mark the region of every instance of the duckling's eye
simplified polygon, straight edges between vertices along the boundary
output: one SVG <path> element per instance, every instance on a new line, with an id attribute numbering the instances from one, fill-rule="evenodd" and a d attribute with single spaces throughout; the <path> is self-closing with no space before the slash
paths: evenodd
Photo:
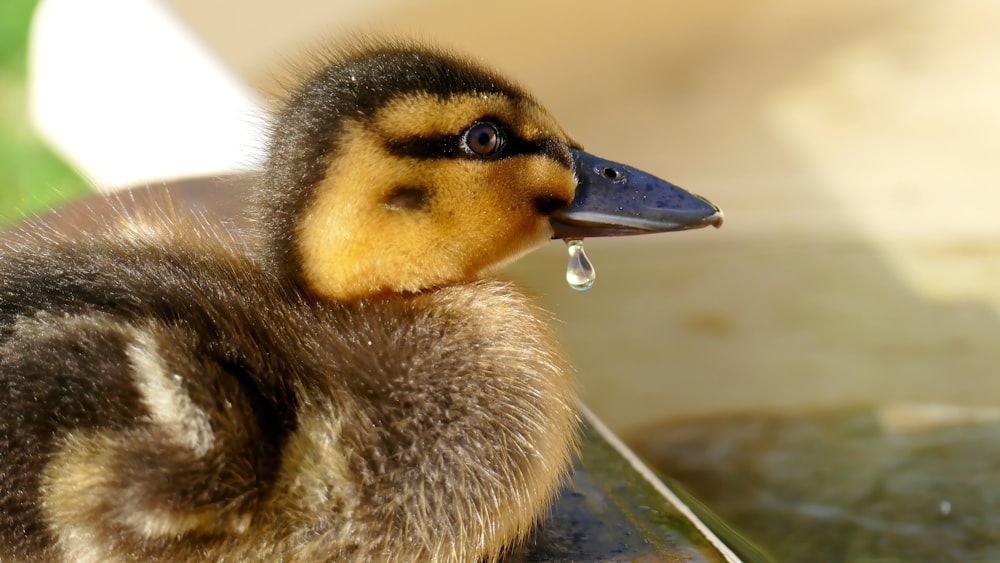
<path id="1" fill-rule="evenodd" d="M 494 124 L 487 122 L 480 122 L 471 126 L 465 133 L 464 142 L 465 146 L 469 152 L 475 155 L 483 157 L 491 156 L 497 153 L 503 144 L 503 138 L 498 128 Z"/>

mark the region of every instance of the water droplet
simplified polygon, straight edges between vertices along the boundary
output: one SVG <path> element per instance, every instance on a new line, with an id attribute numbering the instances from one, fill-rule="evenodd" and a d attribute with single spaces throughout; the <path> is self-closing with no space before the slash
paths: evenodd
<path id="1" fill-rule="evenodd" d="M 584 291 L 589 289 L 593 286 L 596 276 L 596 272 L 592 264 L 585 253 L 582 240 L 576 239 L 566 241 L 569 255 L 569 262 L 567 267 L 566 278 L 569 285 L 574 289 L 580 291 Z"/>

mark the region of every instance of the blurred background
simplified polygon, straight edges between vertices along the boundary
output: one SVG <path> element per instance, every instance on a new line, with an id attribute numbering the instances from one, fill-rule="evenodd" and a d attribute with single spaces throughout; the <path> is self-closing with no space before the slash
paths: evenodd
<path id="1" fill-rule="evenodd" d="M 261 124 L 309 52 L 360 31 L 427 39 L 478 57 L 514 76 L 538 97 L 589 151 L 645 169 L 709 198 L 727 212 L 725 228 L 628 239 L 586 241 L 599 278 L 591 292 L 575 293 L 565 283 L 566 248 L 556 241 L 507 270 L 554 311 L 588 406 L 663 472 L 680 479 L 713 508 L 779 556 L 791 560 L 852 560 L 880 557 L 935 559 L 1000 558 L 998 452 L 993 444 L 1000 413 L 1000 197 L 1000 34 L 1000 5 L 987 2 L 724 0 L 648 2 L 618 1 L 469 3 L 456 0 L 359 2 L 213 0 L 45 0 L 36 15 L 28 66 L 25 57 L 32 0 L 5 0 L 0 9 L 0 170 L 2 215 L 34 211 L 93 187 L 109 189 L 246 170 L 257 163 Z M 75 179 L 33 135 L 37 135 L 87 181 Z"/>
<path id="2" fill-rule="evenodd" d="M 37 136 L 31 126 L 27 110 L 27 51 L 29 24 L 36 0 L 12 0 L 0 4 L 0 222 L 5 224 L 15 217 L 29 210 L 41 209 L 88 190 L 85 182 L 57 157 Z"/>

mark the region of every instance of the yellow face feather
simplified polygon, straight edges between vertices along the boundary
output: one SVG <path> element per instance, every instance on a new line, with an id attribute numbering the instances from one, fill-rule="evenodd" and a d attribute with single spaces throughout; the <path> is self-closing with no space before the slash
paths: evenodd
<path id="1" fill-rule="evenodd" d="M 409 139 L 460 135 L 479 119 L 495 119 L 521 140 L 534 141 L 554 138 L 568 144 L 566 136 L 548 113 L 527 100 L 512 100 L 500 94 L 457 96 L 447 99 L 428 94 L 403 96 L 380 109 L 371 121 L 345 123 L 335 153 L 302 218 L 297 247 L 306 283 L 319 294 L 336 299 L 353 299 L 385 292 L 411 292 L 471 280 L 520 256 L 550 239 L 553 232 L 546 214 L 536 208 L 539 198 L 568 202 L 572 200 L 576 183 L 572 169 L 542 154 L 525 153 L 494 159 L 454 158 L 418 158 L 392 152 L 391 145 Z"/>

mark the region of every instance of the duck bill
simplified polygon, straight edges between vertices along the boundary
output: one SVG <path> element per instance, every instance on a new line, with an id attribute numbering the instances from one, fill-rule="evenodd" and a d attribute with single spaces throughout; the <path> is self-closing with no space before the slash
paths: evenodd
<path id="1" fill-rule="evenodd" d="M 555 231 L 553 239 L 579 239 L 593 237 L 634 235 L 694 229 L 709 226 L 720 227 L 723 222 L 723 214 L 720 208 L 701 197 L 638 169 L 571 148 L 578 183 L 573 202 L 552 214 L 551 221 Z"/>

